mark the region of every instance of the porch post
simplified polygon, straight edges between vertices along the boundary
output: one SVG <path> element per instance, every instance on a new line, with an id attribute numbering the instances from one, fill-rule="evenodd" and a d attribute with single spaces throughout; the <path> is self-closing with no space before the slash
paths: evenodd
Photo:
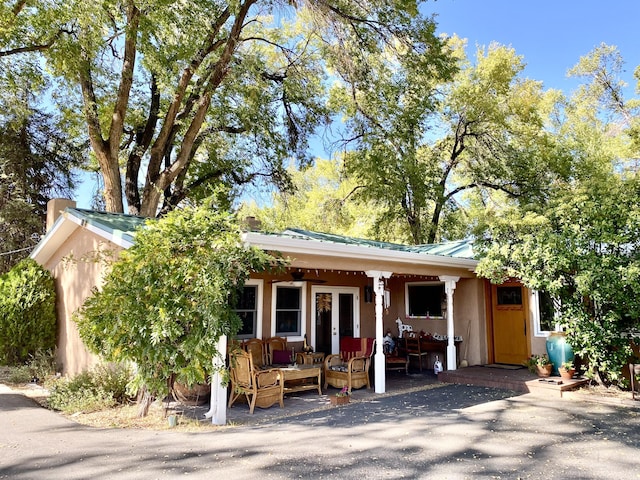
<path id="1" fill-rule="evenodd" d="M 226 425 L 226 419 L 227 387 L 222 385 L 222 377 L 221 372 L 225 367 L 225 359 L 227 347 L 227 336 L 222 334 L 216 345 L 218 353 L 212 360 L 213 370 L 211 381 L 211 390 L 210 407 L 209 411 L 204 414 L 205 418 L 211 418 L 214 425 Z"/>
<path id="2" fill-rule="evenodd" d="M 456 284 L 460 277 L 443 275 L 439 277 L 441 281 L 445 282 L 445 290 L 447 298 L 447 334 L 448 338 L 447 349 L 447 370 L 456 370 L 457 362 L 454 335 L 455 337 L 454 324 L 454 311 L 453 296 Z"/>
<path id="3" fill-rule="evenodd" d="M 386 389 L 385 380 L 385 356 L 383 350 L 383 343 L 384 339 L 383 328 L 383 311 L 384 283 L 383 279 L 387 279 L 391 276 L 392 272 L 382 271 L 365 271 L 366 276 L 373 278 L 373 286 L 375 294 L 376 339 L 376 350 L 374 358 L 375 382 L 375 393 L 385 393 Z"/>

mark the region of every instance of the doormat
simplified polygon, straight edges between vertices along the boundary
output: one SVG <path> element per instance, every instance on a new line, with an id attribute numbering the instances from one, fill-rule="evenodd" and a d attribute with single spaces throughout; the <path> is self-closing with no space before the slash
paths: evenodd
<path id="1" fill-rule="evenodd" d="M 525 368 L 525 367 L 521 365 L 503 364 L 497 364 L 493 363 L 495 364 L 486 364 L 482 366 L 489 368 L 494 368 L 510 370 L 516 370 Z"/>

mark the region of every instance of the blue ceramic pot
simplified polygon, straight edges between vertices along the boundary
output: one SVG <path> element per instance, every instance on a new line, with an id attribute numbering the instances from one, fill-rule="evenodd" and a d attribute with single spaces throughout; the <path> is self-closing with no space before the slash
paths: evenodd
<path id="1" fill-rule="evenodd" d="M 574 357 L 573 348 L 566 342 L 566 336 L 564 332 L 551 332 L 546 341 L 546 347 L 548 356 L 553 365 L 552 375 L 559 375 L 558 367 L 560 367 L 564 362 L 573 361 Z"/>

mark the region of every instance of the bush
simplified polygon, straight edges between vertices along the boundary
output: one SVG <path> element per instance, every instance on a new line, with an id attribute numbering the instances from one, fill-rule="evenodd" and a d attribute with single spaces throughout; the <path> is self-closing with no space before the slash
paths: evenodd
<path id="1" fill-rule="evenodd" d="M 53 376 L 56 372 L 55 354 L 53 350 L 42 351 L 38 350 L 35 354 L 31 355 L 29 359 L 25 364 L 14 367 L 10 367 L 10 373 L 8 379 L 11 383 L 17 384 L 31 382 L 44 383 L 49 377 Z"/>
<path id="2" fill-rule="evenodd" d="M 8 273 L 0 277 L 0 363 L 11 365 L 20 365 L 26 362 L 39 351 L 52 350 L 55 346 L 56 327 L 55 294 L 53 279 L 48 271 L 42 268 L 33 259 L 25 259 L 19 263 Z"/>
<path id="3" fill-rule="evenodd" d="M 50 395 L 48 399 L 48 404 L 50 408 L 61 411 L 68 414 L 78 412 L 85 413 L 107 409 L 119 404 L 125 403 L 130 397 L 126 394 L 127 386 L 131 379 L 132 373 L 130 368 L 120 365 L 101 365 L 90 371 L 83 372 L 71 378 L 64 378 L 53 381 L 50 387 Z"/>

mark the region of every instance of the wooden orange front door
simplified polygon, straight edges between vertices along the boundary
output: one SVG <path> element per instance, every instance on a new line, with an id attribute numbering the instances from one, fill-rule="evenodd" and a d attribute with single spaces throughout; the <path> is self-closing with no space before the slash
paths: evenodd
<path id="1" fill-rule="evenodd" d="M 525 290 L 519 283 L 507 283 L 499 285 L 492 285 L 492 304 L 494 359 L 495 363 L 516 364 L 521 364 L 528 358 L 528 348 L 527 305 Z"/>

